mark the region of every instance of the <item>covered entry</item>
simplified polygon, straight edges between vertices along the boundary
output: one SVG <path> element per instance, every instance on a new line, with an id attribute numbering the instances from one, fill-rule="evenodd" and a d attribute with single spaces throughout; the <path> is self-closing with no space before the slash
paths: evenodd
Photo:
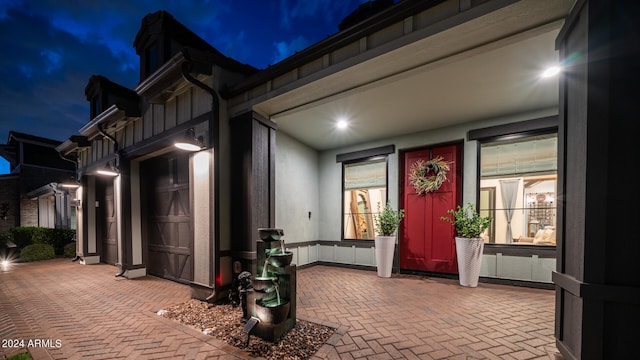
<path id="1" fill-rule="evenodd" d="M 401 225 L 400 242 L 400 268 L 406 270 L 446 273 L 457 274 L 457 267 L 453 226 L 439 219 L 449 210 L 457 207 L 461 198 L 461 160 L 462 144 L 454 144 L 409 151 L 402 153 L 403 182 L 402 189 L 402 206 L 405 210 L 405 219 Z M 446 175 L 447 180 L 435 191 L 424 194 L 419 194 L 411 183 L 410 176 L 412 165 L 421 160 L 425 162 L 440 157 L 451 166 Z M 432 173 L 427 176 L 435 175 Z"/>
<path id="2" fill-rule="evenodd" d="M 189 282 L 193 281 L 193 234 L 190 208 L 189 163 L 189 154 L 180 152 L 173 152 L 143 162 L 140 167 L 141 181 L 143 236 L 148 246 L 148 270 L 150 274 L 173 280 Z"/>

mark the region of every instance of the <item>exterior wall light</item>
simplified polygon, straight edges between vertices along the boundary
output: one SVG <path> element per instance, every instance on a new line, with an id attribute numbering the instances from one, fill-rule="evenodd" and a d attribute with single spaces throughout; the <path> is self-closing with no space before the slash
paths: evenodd
<path id="1" fill-rule="evenodd" d="M 101 169 L 97 170 L 97 173 L 101 175 L 109 176 L 113 176 L 114 177 L 119 175 L 119 171 L 117 167 L 111 162 L 113 161 L 108 161 L 105 165 L 105 167 Z"/>
<path id="2" fill-rule="evenodd" d="M 72 177 L 70 179 L 64 182 L 58 184 L 60 187 L 73 189 L 76 188 L 77 188 L 81 185 L 74 179 L 76 178 Z"/>
<path id="3" fill-rule="evenodd" d="M 547 78 L 552 77 L 558 74 L 562 71 L 561 67 L 557 66 L 550 66 L 542 72 L 540 76 L 543 78 Z"/>
<path id="4" fill-rule="evenodd" d="M 202 150 L 203 146 L 203 140 L 202 136 L 196 137 L 194 128 L 189 128 L 181 139 L 177 140 L 174 144 L 174 146 L 180 149 L 188 151 L 197 151 Z"/>

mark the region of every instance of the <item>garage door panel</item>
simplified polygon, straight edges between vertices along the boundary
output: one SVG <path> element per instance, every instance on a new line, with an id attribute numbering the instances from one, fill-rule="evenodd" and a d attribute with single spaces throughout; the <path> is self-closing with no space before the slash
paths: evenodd
<path id="1" fill-rule="evenodd" d="M 113 265 L 117 263 L 117 232 L 115 208 L 114 188 L 112 179 L 108 181 L 105 181 L 99 185 L 102 189 L 100 202 L 101 206 L 97 214 L 101 228 L 100 239 L 101 237 L 101 261 Z"/>
<path id="2" fill-rule="evenodd" d="M 193 232 L 190 213 L 190 204 L 188 176 L 188 155 L 180 153 L 173 153 L 146 161 L 142 164 L 146 193 L 145 207 L 147 208 L 147 234 L 149 273 L 178 281 L 193 281 Z"/>

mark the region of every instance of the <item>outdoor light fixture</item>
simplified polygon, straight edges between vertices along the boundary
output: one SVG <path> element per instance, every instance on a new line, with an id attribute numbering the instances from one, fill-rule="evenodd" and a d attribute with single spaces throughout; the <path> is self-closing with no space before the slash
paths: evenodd
<path id="1" fill-rule="evenodd" d="M 11 259 L 7 259 L 9 258 L 0 260 L 0 268 L 4 271 L 8 271 L 10 268 L 12 264 L 12 263 Z"/>
<path id="2" fill-rule="evenodd" d="M 174 146 L 180 149 L 188 151 L 200 151 L 203 147 L 203 140 L 202 136 L 196 137 L 194 128 L 189 128 L 186 132 L 183 137 L 174 143 Z"/>
<path id="3" fill-rule="evenodd" d="M 111 176 L 118 176 L 119 174 L 118 168 L 111 162 L 113 161 L 108 161 L 105 165 L 105 167 L 101 169 L 97 170 L 97 173 L 102 175 Z"/>
<path id="4" fill-rule="evenodd" d="M 76 181 L 74 177 L 72 177 L 67 181 L 63 182 L 59 184 L 60 187 L 67 188 L 77 188 L 80 186 L 78 182 Z"/>
<path id="5" fill-rule="evenodd" d="M 551 66 L 546 69 L 541 73 L 541 77 L 546 78 L 548 78 L 556 75 L 561 72 L 561 67 L 557 66 Z"/>

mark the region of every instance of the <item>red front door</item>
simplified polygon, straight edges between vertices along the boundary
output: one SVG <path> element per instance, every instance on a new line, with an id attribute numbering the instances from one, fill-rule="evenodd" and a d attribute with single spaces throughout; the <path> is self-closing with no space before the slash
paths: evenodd
<path id="1" fill-rule="evenodd" d="M 450 223 L 440 220 L 441 216 L 446 215 L 447 210 L 453 209 L 458 205 L 461 198 L 461 162 L 462 144 L 456 144 L 429 148 L 403 153 L 403 193 L 402 198 L 405 215 L 401 230 L 400 253 L 400 269 L 410 270 L 457 274 L 457 266 L 453 228 Z M 447 173 L 447 179 L 437 191 L 423 195 L 419 195 L 411 184 L 409 176 L 411 167 L 416 161 L 421 160 L 427 161 L 440 155 L 446 161 L 450 163 L 450 169 Z"/>

